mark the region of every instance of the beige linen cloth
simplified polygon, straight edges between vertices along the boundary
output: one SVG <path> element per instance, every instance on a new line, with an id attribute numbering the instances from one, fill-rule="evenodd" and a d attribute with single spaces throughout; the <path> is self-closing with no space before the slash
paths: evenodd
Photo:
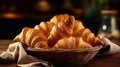
<path id="1" fill-rule="evenodd" d="M 13 62 L 17 60 L 17 65 L 20 67 L 53 67 L 53 65 L 49 62 L 43 61 L 37 58 L 27 54 L 25 50 L 23 45 L 21 44 L 23 43 L 18 42 L 14 42 L 16 43 L 9 44 L 9 46 L 7 50 L 5 51 L 7 52 L 2 52 L 4 53 L 0 54 L 0 63 L 6 63 Z"/>
<path id="2" fill-rule="evenodd" d="M 13 62 L 17 61 L 17 65 L 20 67 L 53 67 L 53 65 L 49 62 L 41 60 L 33 56 L 27 54 L 27 52 L 26 52 L 24 47 L 21 42 L 14 42 L 16 43 L 9 44 L 9 45 L 8 49 L 4 52 L 0 54 L 0 65 L 2 63 L 6 63 Z M 100 54 L 102 55 L 118 53 L 120 51 L 120 47 L 117 45 L 113 43 L 109 40 L 109 39 L 105 38 L 100 39 L 105 43 L 105 48 L 104 46 L 101 50 L 100 48 L 101 53 Z M 105 50 L 106 49 L 108 50 Z"/>

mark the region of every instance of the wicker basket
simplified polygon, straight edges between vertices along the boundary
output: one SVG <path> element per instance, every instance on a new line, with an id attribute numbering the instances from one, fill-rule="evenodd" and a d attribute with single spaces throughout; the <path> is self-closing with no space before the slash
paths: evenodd
<path id="1" fill-rule="evenodd" d="M 102 46 L 97 46 L 92 48 L 86 49 L 39 49 L 27 48 L 27 50 L 26 50 L 28 53 L 29 54 L 37 57 L 43 60 L 48 61 L 54 64 L 84 64 L 88 62 L 90 60 L 97 54 L 99 50 Z"/>

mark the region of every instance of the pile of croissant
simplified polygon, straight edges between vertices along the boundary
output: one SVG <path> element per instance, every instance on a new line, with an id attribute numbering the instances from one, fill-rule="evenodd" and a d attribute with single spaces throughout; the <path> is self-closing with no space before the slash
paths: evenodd
<path id="1" fill-rule="evenodd" d="M 51 17 L 50 21 L 44 22 L 40 22 L 40 24 L 39 25 L 35 25 L 35 27 L 34 28 L 26 27 L 22 29 L 21 33 L 14 38 L 14 41 L 18 41 L 21 42 L 29 47 L 36 48 L 36 47 L 39 48 L 57 48 L 72 49 L 89 48 L 94 47 L 100 45 L 102 45 L 103 44 L 99 38 L 94 35 L 95 34 L 91 32 L 90 29 L 84 27 L 81 21 L 77 20 L 75 20 L 75 17 L 67 14 L 62 14 L 60 15 L 55 15 L 52 19 Z"/>

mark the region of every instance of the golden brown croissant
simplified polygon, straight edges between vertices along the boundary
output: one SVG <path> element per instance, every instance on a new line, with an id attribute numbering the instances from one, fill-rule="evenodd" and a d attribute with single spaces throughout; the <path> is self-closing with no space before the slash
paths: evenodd
<path id="1" fill-rule="evenodd" d="M 69 38 L 66 37 L 61 39 L 55 44 L 56 45 L 52 48 L 58 48 L 71 49 L 76 49 L 87 48 L 91 48 L 92 46 L 86 42 L 83 41 L 81 37 L 67 37 Z"/>
<path id="2" fill-rule="evenodd" d="M 42 22 L 38 25 L 34 25 L 36 26 L 33 28 L 38 29 L 42 31 L 44 35 L 46 35 L 47 38 L 50 34 L 50 30 L 51 31 L 54 24 L 50 22 Z"/>
<path id="3" fill-rule="evenodd" d="M 61 22 L 61 16 L 64 16 L 62 15 L 55 15 L 54 17 L 50 19 L 50 23 L 51 22 L 55 24 L 59 24 L 57 23 Z"/>
<path id="4" fill-rule="evenodd" d="M 78 37 L 82 37 L 84 41 L 92 45 L 93 46 L 101 45 L 102 43 L 99 38 L 94 35 L 95 34 L 91 32 L 90 29 L 84 27 L 82 23 L 83 22 L 81 22 L 77 20 L 76 19 L 73 30 L 73 35 L 71 36 Z"/>
<path id="5" fill-rule="evenodd" d="M 80 36 L 81 35 L 80 32 L 81 34 L 81 29 L 85 28 L 82 23 L 81 21 L 77 20 L 75 20 L 73 30 L 73 36 Z"/>
<path id="6" fill-rule="evenodd" d="M 73 16 L 64 15 L 65 16 L 63 21 L 62 19 L 58 24 L 53 25 L 55 26 L 53 27 L 51 33 L 50 31 L 50 36 L 48 38 L 48 45 L 51 47 L 55 45 L 55 42 L 56 44 L 58 40 L 64 37 L 68 37 L 72 35 L 73 33 L 73 29 L 74 23 L 73 23 L 75 19 Z"/>
<path id="7" fill-rule="evenodd" d="M 24 27 L 26 28 L 23 28 L 21 33 L 17 36 L 16 36 L 14 40 L 17 41 L 19 41 L 25 44 L 30 47 L 34 47 L 32 48 L 36 47 L 43 48 L 48 48 L 47 42 L 47 38 L 40 30 L 32 28 Z"/>
<path id="8" fill-rule="evenodd" d="M 52 19 L 51 17 L 50 22 L 55 23 L 53 24 L 57 24 L 64 21 L 68 21 L 69 20 L 69 16 L 71 15 L 65 14 L 61 14 L 59 15 L 55 15 Z"/>

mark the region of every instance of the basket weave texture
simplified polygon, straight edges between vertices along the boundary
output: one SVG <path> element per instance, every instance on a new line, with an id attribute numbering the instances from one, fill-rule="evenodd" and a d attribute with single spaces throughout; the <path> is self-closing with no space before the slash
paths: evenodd
<path id="1" fill-rule="evenodd" d="M 93 58 L 94 58 L 94 57 L 102 47 L 103 46 L 97 46 L 92 48 L 86 49 L 41 49 L 27 48 L 26 50 L 28 53 L 29 54 L 37 57 L 41 59 L 42 60 L 48 61 L 53 63 L 56 64 L 84 64 L 88 62 Z"/>

